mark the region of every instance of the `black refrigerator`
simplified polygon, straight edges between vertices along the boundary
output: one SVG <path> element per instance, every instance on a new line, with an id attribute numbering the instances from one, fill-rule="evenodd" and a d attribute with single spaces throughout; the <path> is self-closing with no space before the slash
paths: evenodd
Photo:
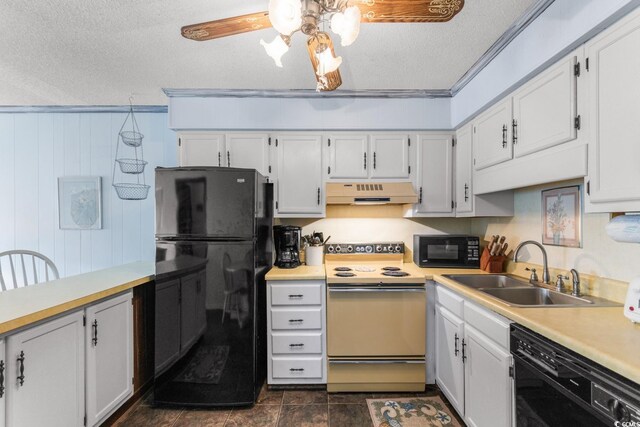
<path id="1" fill-rule="evenodd" d="M 158 405 L 211 407 L 253 405 L 266 378 L 266 290 L 265 275 L 272 263 L 273 190 L 267 179 L 252 169 L 209 167 L 157 168 L 155 180 L 156 220 L 155 348 L 154 403 Z"/>

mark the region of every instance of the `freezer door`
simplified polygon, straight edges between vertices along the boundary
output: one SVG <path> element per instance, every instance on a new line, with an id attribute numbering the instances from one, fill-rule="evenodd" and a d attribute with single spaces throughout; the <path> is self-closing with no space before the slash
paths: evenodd
<path id="1" fill-rule="evenodd" d="M 187 238 L 250 240 L 255 233 L 256 199 L 256 184 L 257 174 L 254 169 L 212 168 L 156 168 L 156 237 L 161 238 L 168 237 Z"/>

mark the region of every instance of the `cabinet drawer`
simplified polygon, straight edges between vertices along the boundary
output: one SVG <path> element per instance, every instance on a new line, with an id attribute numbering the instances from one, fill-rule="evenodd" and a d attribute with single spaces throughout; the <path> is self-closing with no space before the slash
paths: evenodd
<path id="1" fill-rule="evenodd" d="M 271 330 L 288 330 L 311 329 L 322 329 L 322 307 L 316 307 L 318 308 L 300 309 L 293 310 L 285 309 L 271 309 Z"/>
<path id="2" fill-rule="evenodd" d="M 289 379 L 294 378 L 322 378 L 323 368 L 323 361 L 322 357 L 318 357 L 314 358 L 298 358 L 294 359 L 290 358 L 272 358 L 272 368 L 273 378 L 285 378 Z"/>
<path id="3" fill-rule="evenodd" d="M 497 314 L 488 312 L 488 311 L 469 302 L 464 304 L 464 316 L 465 322 L 473 327 L 497 343 L 505 349 L 509 348 L 510 321 Z"/>
<path id="4" fill-rule="evenodd" d="M 313 284 L 275 284 L 271 285 L 271 305 L 320 305 L 322 302 L 322 283 Z"/>
<path id="5" fill-rule="evenodd" d="M 318 332 L 317 333 L 301 334 L 295 334 L 297 335 L 273 333 L 271 337 L 272 349 L 272 354 L 322 354 L 323 342 L 323 337 L 322 333 Z"/>
<path id="6" fill-rule="evenodd" d="M 463 298 L 452 292 L 446 289 L 440 284 L 437 288 L 437 299 L 438 303 L 447 309 L 454 314 L 463 319 L 464 313 L 464 302 Z"/>

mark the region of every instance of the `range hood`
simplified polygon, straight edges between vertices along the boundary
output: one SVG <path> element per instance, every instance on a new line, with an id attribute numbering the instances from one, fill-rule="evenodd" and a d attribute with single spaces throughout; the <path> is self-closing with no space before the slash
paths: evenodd
<path id="1" fill-rule="evenodd" d="M 395 204 L 414 204 L 418 202 L 418 197 L 411 182 L 389 182 L 387 183 L 326 183 L 326 199 L 327 205 L 372 205 Z"/>

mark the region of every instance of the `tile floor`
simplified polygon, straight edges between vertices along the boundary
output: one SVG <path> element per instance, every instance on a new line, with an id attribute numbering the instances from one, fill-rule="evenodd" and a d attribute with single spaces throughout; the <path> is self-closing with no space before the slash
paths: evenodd
<path id="1" fill-rule="evenodd" d="M 152 426 L 157 427 L 312 427 L 330 426 L 335 427 L 371 427 L 372 423 L 366 402 L 366 398 L 375 398 L 425 396 L 440 396 L 447 404 L 450 410 L 462 425 L 465 425 L 436 387 L 428 387 L 424 393 L 351 393 L 329 394 L 323 390 L 268 390 L 264 387 L 255 407 L 215 410 L 190 410 L 154 408 L 144 401 L 133 407 L 116 422 L 115 426 L 124 427 Z"/>

